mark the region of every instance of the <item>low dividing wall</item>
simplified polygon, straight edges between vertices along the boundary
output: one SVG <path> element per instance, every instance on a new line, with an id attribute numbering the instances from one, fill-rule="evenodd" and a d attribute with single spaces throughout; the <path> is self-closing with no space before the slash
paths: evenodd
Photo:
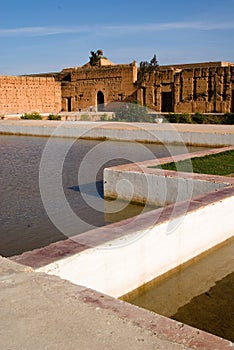
<path id="1" fill-rule="evenodd" d="M 134 319 L 135 324 L 143 325 L 160 336 L 170 338 L 174 346 L 176 341 L 182 344 L 195 349 L 222 349 L 232 347 L 232 343 L 226 341 L 166 318 L 129 305 L 98 293 L 97 291 L 115 297 L 119 297 L 131 291 L 185 263 L 217 245 L 232 237 L 234 232 L 233 212 L 234 202 L 234 192 L 233 179 L 221 178 L 212 180 L 207 178 L 192 178 L 184 173 L 180 180 L 189 188 L 191 183 L 198 183 L 198 191 L 192 193 L 204 192 L 203 186 L 212 186 L 205 189 L 216 191 L 196 196 L 191 200 L 179 202 L 123 221 L 99 228 L 30 252 L 26 252 L 10 259 L 21 264 L 33 267 L 36 271 L 58 276 L 75 284 L 95 289 L 95 293 L 86 288 L 82 295 L 84 302 L 97 308 L 111 309 L 120 314 L 125 321 Z M 125 134 L 126 128 L 119 125 L 115 128 L 106 130 L 105 125 L 93 130 L 93 123 L 89 132 L 87 123 L 83 125 L 84 129 L 73 124 L 63 126 L 56 135 L 63 136 L 76 137 L 81 134 L 87 137 L 103 137 L 107 135 L 119 139 L 129 137 Z M 24 124 L 5 125 L 0 122 L 0 132 L 16 133 L 20 132 L 26 134 L 48 135 L 49 130 L 53 132 L 57 124 L 50 124 L 52 129 L 48 130 L 48 124 L 40 124 L 26 125 L 30 129 L 25 129 Z M 141 163 L 141 173 L 144 166 L 150 172 L 145 181 L 155 183 L 155 174 L 161 170 L 147 168 L 151 165 L 155 165 L 155 161 Z M 214 135 L 212 141 L 216 146 L 218 142 L 230 144 L 234 142 L 232 133 L 228 133 L 227 139 L 221 135 Z M 172 179 L 167 184 L 171 189 L 171 196 L 174 192 L 172 185 L 174 178 L 168 173 L 163 176 Z M 139 165 L 130 165 L 137 168 L 136 174 L 140 174 Z M 162 182 L 162 173 L 158 178 Z M 161 140 L 164 134 L 161 129 Z M 139 183 L 139 188 L 145 184 Z M 134 139 L 134 125 L 132 135 Z M 213 154 L 219 150 L 212 150 Z"/>
<path id="2" fill-rule="evenodd" d="M 234 228 L 233 217 L 234 195 L 234 187 L 220 189 L 217 192 L 196 197 L 192 201 L 179 203 L 152 211 L 130 219 L 78 235 L 66 241 L 58 242 L 44 248 L 25 253 L 11 259 L 17 262 L 33 267 L 38 271 L 42 271 L 53 275 L 57 275 L 74 283 L 88 287 L 115 297 L 119 297 L 184 263 L 233 236 Z"/>
<path id="3" fill-rule="evenodd" d="M 125 123 L 101 122 L 72 122 L 67 121 L 63 122 L 49 121 L 36 121 L 22 120 L 16 121 L 0 120 L 0 134 L 10 134 L 25 135 L 67 137 L 89 139 L 105 139 L 123 141 L 148 142 L 152 143 L 173 144 L 182 144 L 208 146 L 225 146 L 234 145 L 234 125 L 212 125 L 176 124 Z"/>
<path id="4" fill-rule="evenodd" d="M 69 113 L 63 112 L 59 113 L 61 116 L 61 120 L 66 121 L 98 121 L 102 120 L 103 117 L 105 121 L 112 120 L 115 114 L 112 112 L 91 112 L 88 110 L 84 110 L 81 112 L 67 112 Z"/>
<path id="5" fill-rule="evenodd" d="M 175 185 L 179 173 L 168 171 L 163 174 L 162 170 L 149 168 L 156 163 L 165 163 L 171 161 L 171 156 L 157 161 L 154 160 L 120 166 L 105 170 L 104 179 L 104 186 L 105 194 L 115 191 L 115 195 L 127 199 L 129 189 L 132 184 L 128 182 L 133 180 L 133 185 L 136 189 L 132 196 L 134 200 L 156 203 L 161 201 L 174 202 L 174 204 L 116 223 L 81 234 L 65 241 L 54 243 L 47 247 L 28 252 L 12 259 L 17 262 L 28 265 L 39 271 L 57 275 L 74 283 L 88 287 L 115 297 L 119 297 L 184 263 L 233 236 L 234 230 L 233 212 L 234 200 L 234 178 L 195 174 L 181 173 L 177 184 Z M 234 149 L 234 147 L 221 148 L 193 153 L 193 157 Z M 191 157 L 190 154 L 173 156 L 174 161 Z M 181 187 L 181 194 L 175 194 L 178 190 L 178 183 Z M 162 184 L 163 189 L 158 185 Z M 165 197 L 165 188 L 167 192 Z"/>
<path id="6" fill-rule="evenodd" d="M 215 154 L 228 150 L 233 150 L 234 147 L 226 147 L 218 149 L 207 150 L 190 154 L 181 155 L 136 163 L 112 167 L 104 169 L 104 193 L 105 197 L 123 199 L 121 200 L 131 201 L 153 205 L 163 206 L 177 202 L 189 200 L 193 197 L 197 195 L 214 191 L 224 187 L 234 185 L 234 178 L 232 177 L 190 173 L 171 171 L 152 168 L 152 166 L 163 164 L 170 162 L 182 160 L 196 157 Z"/>

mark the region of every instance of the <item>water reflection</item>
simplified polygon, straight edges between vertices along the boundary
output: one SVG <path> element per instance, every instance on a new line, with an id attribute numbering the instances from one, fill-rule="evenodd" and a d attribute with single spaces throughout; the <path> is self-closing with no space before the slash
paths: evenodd
<path id="1" fill-rule="evenodd" d="M 1 240 L 0 255 L 9 256 L 19 254 L 25 251 L 45 246 L 53 242 L 67 238 L 51 222 L 43 206 L 40 194 L 39 183 L 39 167 L 42 153 L 48 139 L 39 137 L 10 136 L 0 135 L 0 196 L 1 200 L 0 213 L 0 236 Z M 77 174 L 81 163 L 88 152 L 101 143 L 93 140 L 77 140 L 71 147 L 64 161 L 62 173 L 63 188 L 66 199 L 74 213 L 80 217 L 84 222 L 95 227 L 103 226 L 107 223 L 140 213 L 142 210 L 141 206 L 129 205 L 126 210 L 110 217 L 104 217 L 104 202 L 102 196 L 102 179 L 103 167 L 129 163 L 129 159 L 115 158 L 110 160 L 98 169 L 96 178 L 97 184 L 92 184 L 92 191 L 96 185 L 97 198 L 101 211 L 96 210 L 86 204 L 81 191 L 90 191 L 90 184 L 78 184 Z M 172 154 L 184 153 L 184 147 L 178 146 L 168 149 L 164 146 L 151 144 L 142 146 L 136 154 L 136 147 L 134 143 L 108 141 L 108 143 L 104 143 L 103 152 L 109 156 L 111 152 L 124 154 L 124 150 L 128 150 L 138 161 L 150 159 L 154 156 L 160 158 Z M 52 144 L 55 156 L 48 160 L 48 176 L 53 177 L 53 165 L 60 150 L 72 142 L 68 139 L 54 138 Z M 63 203 L 58 202 L 55 195 L 51 204 L 63 219 Z M 76 234 L 84 232 L 87 228 L 85 224 L 78 227 L 71 228 Z M 190 147 L 192 152 L 203 148 Z M 144 146 L 151 152 L 144 152 Z M 89 170 L 92 171 L 92 163 Z"/>
<path id="2" fill-rule="evenodd" d="M 122 297 L 121 299 L 171 318 L 225 338 L 234 341 L 234 300 L 233 296 L 234 286 L 234 261 L 233 257 L 234 249 L 234 239 L 232 238 L 210 252 L 206 253 L 174 271 L 170 274 L 152 281 L 138 289 Z"/>

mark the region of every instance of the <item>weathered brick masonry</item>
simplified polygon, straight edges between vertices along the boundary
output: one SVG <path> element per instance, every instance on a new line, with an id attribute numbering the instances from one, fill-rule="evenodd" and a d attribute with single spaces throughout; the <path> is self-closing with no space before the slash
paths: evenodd
<path id="1" fill-rule="evenodd" d="M 234 64 L 226 62 L 214 62 L 161 66 L 146 75 L 141 85 L 136 84 L 138 68 L 135 61 L 129 64 L 115 65 L 107 59 L 101 59 L 99 65 L 93 67 L 88 63 L 81 67 L 66 68 L 60 72 L 18 77 L 0 77 L 0 113 L 20 113 L 36 111 L 41 112 L 77 111 L 91 109 L 103 109 L 99 105 L 105 105 L 116 101 L 121 102 L 137 100 L 141 105 L 146 105 L 153 110 L 160 112 L 190 112 L 217 113 L 234 112 Z"/>
<path id="2" fill-rule="evenodd" d="M 62 82 L 62 108 L 66 111 L 77 111 L 80 109 L 86 109 L 90 106 L 96 106 L 101 103 L 107 104 L 114 101 L 130 101 L 137 100 L 140 104 L 148 106 L 151 109 L 160 112 L 190 112 L 217 113 L 234 112 L 234 64 L 223 62 L 213 62 L 167 66 L 160 66 L 154 71 L 146 75 L 144 80 L 140 86 L 136 84 L 137 76 L 137 68 L 135 62 L 128 65 L 111 65 L 95 67 L 85 66 L 63 70 L 57 78 Z"/>
<path id="3" fill-rule="evenodd" d="M 91 67 L 87 63 L 85 66 L 62 70 L 58 78 L 62 83 L 62 108 L 66 111 L 77 111 L 80 109 L 86 109 L 92 106 L 94 107 L 101 104 L 107 104 L 114 101 L 119 101 L 119 102 L 127 100 L 129 101 L 137 99 L 137 92 L 134 83 L 137 78 L 137 66 L 135 62 L 130 64 L 120 65 L 107 65 L 96 67 Z"/>
<path id="4" fill-rule="evenodd" d="M 35 111 L 48 113 L 57 112 L 61 111 L 61 84 L 53 78 L 49 77 L 41 77 L 19 76 L 0 76 L 0 113 L 6 114 L 9 113 L 18 113 L 33 112 Z"/>
<path id="5" fill-rule="evenodd" d="M 200 112 L 207 113 L 218 112 L 216 113 L 234 112 L 234 64 L 223 62 L 210 62 L 206 63 L 186 64 L 170 66 L 162 66 L 153 72 L 147 75 L 141 87 L 138 91 L 138 100 L 142 103 L 159 112 Z"/>

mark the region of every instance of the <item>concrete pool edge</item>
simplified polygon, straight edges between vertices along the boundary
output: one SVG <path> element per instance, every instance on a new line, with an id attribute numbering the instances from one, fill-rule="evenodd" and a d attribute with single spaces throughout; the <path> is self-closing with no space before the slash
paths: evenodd
<path id="1" fill-rule="evenodd" d="M 75 138 L 105 140 L 130 141 L 148 143 L 175 144 L 182 144 L 198 146 L 209 146 L 216 147 L 234 145 L 234 125 L 228 125 L 182 124 L 171 124 L 167 123 L 163 124 L 111 122 L 70 122 L 30 120 L 0 120 L 0 134 L 11 135 L 20 135 L 54 137 L 68 137 Z"/>
<path id="2" fill-rule="evenodd" d="M 143 344 L 153 348 L 157 345 L 161 349 L 205 349 L 210 350 L 217 349 L 224 350 L 233 348 L 234 343 L 216 336 L 167 318 L 87 288 L 75 285 L 58 277 L 36 272 L 31 269 L 0 257 L 1 282 L 2 286 L 0 293 L 0 304 L 3 316 L 2 323 L 2 344 L 5 348 L 12 347 L 12 343 L 17 343 L 17 348 L 22 345 L 25 350 L 32 349 L 29 339 L 37 344 L 36 349 L 42 349 L 46 345 L 53 349 L 59 346 L 65 348 L 71 343 L 76 346 L 86 343 L 86 347 L 91 349 L 94 343 L 99 344 L 101 338 L 104 343 L 113 341 L 113 335 L 116 339 L 116 343 L 111 345 L 113 349 L 127 348 L 124 344 L 131 330 L 131 341 L 135 344 L 135 348 L 140 349 Z M 42 337 L 40 331 L 45 325 L 42 315 L 46 311 L 47 318 L 46 323 L 48 333 Z M 64 334 L 63 339 L 53 338 L 53 334 L 59 330 Z M 95 340 L 95 332 L 97 328 L 102 333 L 102 337 Z M 61 309 L 65 311 L 68 307 L 67 315 L 64 315 L 64 320 L 59 314 Z M 22 303 L 22 299 L 27 299 L 29 295 L 33 296 L 29 303 Z M 87 324 L 93 337 L 87 337 Z M 125 328 L 126 336 L 120 333 L 121 326 Z M 83 323 L 78 329 L 77 316 Z M 112 329 L 112 322 L 120 328 Z M 95 319 L 96 323 L 91 324 L 90 320 Z M 57 321 L 52 323 L 51 318 Z M 69 332 L 65 331 L 68 326 Z M 106 320 L 110 321 L 108 325 Z"/>
<path id="3" fill-rule="evenodd" d="M 138 203 L 144 203 L 150 205 L 163 206 L 182 201 L 190 200 L 195 196 L 208 192 L 216 191 L 221 188 L 234 185 L 234 177 L 228 176 L 222 176 L 207 174 L 192 173 L 192 163 L 187 172 L 167 170 L 153 167 L 172 162 L 176 162 L 204 156 L 213 155 L 227 151 L 234 150 L 234 146 L 229 146 L 216 149 L 212 149 L 179 155 L 172 156 L 140 162 L 111 167 L 104 169 L 104 194 L 105 198 L 117 198 L 122 200 L 131 201 Z"/>
<path id="4" fill-rule="evenodd" d="M 97 254 L 104 242 L 104 251 L 110 243 L 111 245 L 113 241 L 112 233 L 116 237 L 116 241 L 121 240 L 124 234 L 126 234 L 126 229 L 121 233 L 118 229 L 118 224 L 111 226 L 114 229 L 109 232 L 110 227 L 95 230 L 94 238 L 92 231 L 86 235 L 79 235 L 77 242 L 71 239 L 63 242 L 59 242 L 55 244 L 38 251 L 29 252 L 28 258 L 26 252 L 24 256 L 12 258 L 12 260 L 17 260 L 21 263 L 28 261 L 32 258 L 31 263 L 39 263 L 39 265 L 34 267 L 39 271 L 44 271 L 39 267 L 47 264 L 51 264 L 54 260 L 55 264 L 61 260 L 67 259 L 74 253 L 79 255 L 78 252 L 82 254 L 88 253 L 89 251 Z M 223 204 L 229 197 L 233 197 L 233 184 L 229 184 L 230 187 L 215 191 L 215 192 L 200 196 L 192 199 L 190 203 L 186 203 L 185 207 L 188 206 L 188 213 L 197 211 L 201 208 L 216 206 L 217 202 L 217 213 L 220 215 Z M 170 206 L 163 210 L 159 209 L 157 213 L 163 213 L 162 216 L 158 214 L 160 218 L 158 224 L 162 224 L 165 223 L 167 215 L 171 215 L 172 212 L 176 215 L 171 218 L 178 217 L 184 209 L 183 205 L 185 203 L 181 203 L 176 206 Z M 99 299 L 103 300 L 103 293 L 98 297 L 98 293 L 87 288 L 84 292 L 85 301 L 90 304 L 98 305 L 100 304 Z M 164 334 L 166 327 L 170 328 L 170 324 L 166 323 L 162 319 L 160 334 Z M 178 334 L 177 326 L 175 324 L 172 331 L 172 341 Z M 232 347 L 231 342 L 224 343 L 219 343 L 218 348 Z M 205 337 L 205 343 L 204 348 L 208 349 L 210 348 L 206 345 L 214 340 Z M 196 339 L 197 345 L 191 345 L 195 348 L 202 348 L 202 342 Z M 94 262 L 91 266 L 90 272 L 95 273 L 95 259 Z M 114 304 L 114 300 L 110 299 L 115 311 L 115 307 L 120 308 L 120 304 Z M 126 307 L 123 311 L 123 318 L 128 319 Z M 133 226 L 130 226 L 129 236 L 133 236 Z M 53 273 L 54 266 L 49 266 L 48 273 Z M 182 335 L 181 344 L 184 344 L 184 338 L 186 338 L 186 333 Z M 178 328 L 184 330 L 186 326 L 176 323 L 178 324 Z M 144 214 L 142 221 L 147 217 L 147 220 L 151 214 Z M 102 231 L 103 233 L 101 240 L 97 240 L 98 236 Z M 233 206 L 233 201 L 230 201 L 226 208 Z M 141 316 L 137 315 L 135 322 L 137 323 Z M 149 318 L 149 323 L 152 323 L 152 314 Z M 201 331 L 195 330 L 195 335 L 200 333 Z M 125 221 L 125 223 L 131 223 L 131 219 Z M 189 327 L 189 335 L 189 339 L 192 331 Z M 144 325 L 146 315 L 144 317 L 143 323 Z M 160 327 L 158 321 L 156 327 Z M 104 307 L 106 309 L 106 298 Z M 214 344 L 212 344 L 212 349 L 214 349 Z M 202 216 L 205 212 L 201 212 Z M 146 227 L 147 231 L 150 227 Z M 65 278 L 62 274 L 61 278 Z M 109 278 L 111 278 L 112 274 L 111 273 Z M 176 207 L 175 211 L 172 210 Z M 230 214 L 229 218 L 232 218 Z M 31 258 L 29 256 L 31 253 Z"/>
<path id="5" fill-rule="evenodd" d="M 54 274 L 69 280 L 74 283 L 83 285 L 115 297 L 119 297 L 180 265 L 233 236 L 232 211 L 234 200 L 234 187 L 229 187 L 207 194 L 196 197 L 192 201 L 180 203 L 151 211 L 134 218 L 93 230 L 66 240 L 54 243 L 46 247 L 21 254 L 10 259 L 14 261 L 34 268 L 38 271 Z M 209 229 L 207 232 L 207 220 L 210 220 Z M 111 276 L 116 276 L 113 282 Z M 128 266 L 127 272 L 124 265 Z M 135 259 L 131 260 L 133 255 Z"/>

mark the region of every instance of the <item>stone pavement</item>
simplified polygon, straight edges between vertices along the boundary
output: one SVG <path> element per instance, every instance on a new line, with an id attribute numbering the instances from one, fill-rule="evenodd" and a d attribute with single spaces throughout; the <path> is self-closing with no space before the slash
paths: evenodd
<path id="1" fill-rule="evenodd" d="M 60 349 L 64 350 L 127 349 L 163 349 L 167 350 L 198 349 L 229 349 L 234 345 L 227 341 L 150 312 L 83 287 L 72 284 L 57 277 L 35 272 L 30 268 L 15 263 L 4 258 L 0 258 L 0 306 L 1 310 L 0 327 L 0 350 L 56 350 Z"/>

